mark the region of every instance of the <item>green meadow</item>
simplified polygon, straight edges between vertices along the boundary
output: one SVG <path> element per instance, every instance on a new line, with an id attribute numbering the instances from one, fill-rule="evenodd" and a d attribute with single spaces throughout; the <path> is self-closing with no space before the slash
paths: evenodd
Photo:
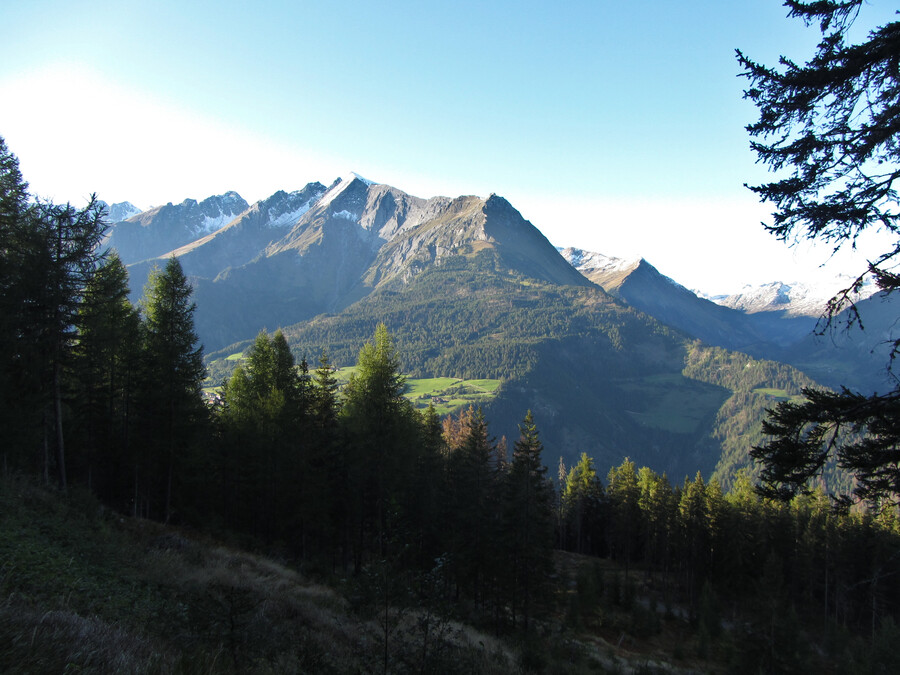
<path id="1" fill-rule="evenodd" d="M 449 377 L 436 377 L 432 378 L 407 378 L 405 396 L 420 410 L 425 410 L 431 403 L 439 415 L 443 415 L 456 412 L 470 405 L 484 405 L 495 397 L 501 385 L 501 379 L 472 379 L 468 380 Z M 351 374 L 355 371 L 355 367 L 339 368 L 335 374 L 339 383 L 343 385 L 349 380 Z"/>

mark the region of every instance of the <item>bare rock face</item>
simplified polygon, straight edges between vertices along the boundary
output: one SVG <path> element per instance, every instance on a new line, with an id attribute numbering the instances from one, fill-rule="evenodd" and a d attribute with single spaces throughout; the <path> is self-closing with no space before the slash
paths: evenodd
<path id="1" fill-rule="evenodd" d="M 222 195 L 210 197 L 198 203 L 195 199 L 187 199 L 177 205 L 171 203 L 144 211 L 112 226 L 106 244 L 116 249 L 124 262 L 128 264 L 157 257 L 194 241 L 217 230 L 235 218 L 248 208 L 248 204 L 235 192 L 228 192 Z"/>

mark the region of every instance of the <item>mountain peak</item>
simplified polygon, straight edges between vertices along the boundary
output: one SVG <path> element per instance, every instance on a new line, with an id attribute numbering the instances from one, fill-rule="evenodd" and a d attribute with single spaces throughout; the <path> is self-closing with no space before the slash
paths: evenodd
<path id="1" fill-rule="evenodd" d="M 348 191 L 353 186 L 366 190 L 371 186 L 377 184 L 372 181 L 370 181 L 351 171 L 348 175 L 336 179 L 328 188 L 325 193 L 318 202 L 316 206 L 324 207 L 336 200 L 341 195 Z"/>
<path id="2" fill-rule="evenodd" d="M 378 184 L 377 181 L 373 181 L 366 178 L 355 172 L 350 172 L 348 176 L 351 179 L 355 179 L 360 181 L 369 186 L 373 185 Z"/>
<path id="3" fill-rule="evenodd" d="M 619 258 L 605 255 L 600 253 L 587 251 L 583 249 L 572 247 L 565 248 L 557 247 L 563 257 L 580 272 L 589 278 L 596 274 L 608 275 L 613 274 L 629 273 L 642 265 L 650 265 L 644 258 Z"/>
<path id="4" fill-rule="evenodd" d="M 137 207 L 128 201 L 116 203 L 111 205 L 99 199 L 100 205 L 104 206 L 107 210 L 107 222 L 112 223 L 121 222 L 141 213 L 143 210 Z"/>
<path id="5" fill-rule="evenodd" d="M 735 294 L 712 296 L 708 298 L 718 304 L 751 314 L 762 312 L 784 312 L 789 316 L 799 316 L 818 317 L 824 313 L 828 300 L 853 283 L 853 279 L 847 276 L 839 276 L 835 278 L 821 280 L 815 284 L 793 282 L 787 283 L 778 281 L 756 286 L 747 285 Z M 867 280 L 858 294 L 851 295 L 851 299 L 855 302 L 869 297 L 879 290 L 872 280 Z"/>

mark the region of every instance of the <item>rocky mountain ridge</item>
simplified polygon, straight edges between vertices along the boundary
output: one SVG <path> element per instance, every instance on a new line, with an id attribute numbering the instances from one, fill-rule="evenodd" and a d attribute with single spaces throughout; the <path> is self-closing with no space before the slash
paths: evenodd
<path id="1" fill-rule="evenodd" d="M 763 312 L 780 312 L 789 317 L 805 316 L 815 318 L 822 316 L 826 310 L 828 301 L 838 293 L 851 286 L 854 280 L 848 276 L 840 276 L 835 278 L 813 283 L 792 282 L 794 283 L 776 282 L 755 286 L 749 285 L 742 288 L 738 293 L 727 295 L 703 296 L 718 304 L 752 314 Z M 858 302 L 874 295 L 878 290 L 873 281 L 868 279 L 859 293 L 852 294 L 850 300 Z"/>
<path id="2" fill-rule="evenodd" d="M 412 282 L 421 272 L 455 255 L 473 255 L 486 248 L 494 251 L 498 268 L 531 276 L 548 283 L 583 286 L 591 283 L 567 263 L 541 233 L 504 199 L 494 194 L 485 199 L 476 196 L 417 198 L 390 186 L 369 181 L 353 174 L 325 186 L 312 182 L 297 192 L 280 192 L 249 207 L 234 192 L 199 203 L 189 199 L 179 205 L 155 208 L 113 226 L 109 240 L 130 267 L 133 294 L 138 296 L 152 267 L 174 254 L 196 286 L 198 330 L 209 351 L 253 335 L 260 327 L 279 328 L 327 312 L 337 312 L 383 287 L 398 287 Z M 204 227 L 229 222 L 207 233 Z"/>
<path id="3" fill-rule="evenodd" d="M 272 329 L 307 320 L 319 314 L 339 312 L 380 289 L 397 290 L 413 282 L 421 273 L 458 255 L 473 257 L 481 250 L 491 250 L 497 271 L 520 274 L 548 283 L 574 287 L 594 283 L 623 302 L 706 343 L 795 364 L 832 387 L 845 383 L 869 390 L 883 377 L 874 364 L 876 348 L 863 353 L 853 348 L 853 359 L 863 367 L 836 368 L 840 355 L 836 341 L 827 344 L 813 335 L 824 294 L 798 285 L 772 284 L 753 294 L 749 290 L 733 298 L 704 298 L 665 276 L 644 259 L 627 260 L 575 248 L 557 249 L 503 197 L 492 195 L 485 199 L 473 196 L 420 198 L 352 174 L 325 185 L 313 182 L 294 192 L 280 191 L 234 215 L 246 203 L 235 193 L 151 209 L 113 226 L 109 241 L 131 265 L 132 289 L 137 297 L 152 266 L 171 254 L 178 256 L 196 288 L 198 329 L 209 352 L 251 336 L 262 327 Z M 844 351 L 852 340 L 844 340 L 839 347 Z"/>
<path id="4" fill-rule="evenodd" d="M 200 202 L 193 199 L 186 199 L 179 204 L 170 203 L 141 212 L 121 222 L 114 222 L 107 236 L 106 245 L 116 249 L 125 263 L 136 262 L 161 256 L 218 230 L 250 207 L 237 192 L 227 192 L 222 195 L 209 197 Z"/>

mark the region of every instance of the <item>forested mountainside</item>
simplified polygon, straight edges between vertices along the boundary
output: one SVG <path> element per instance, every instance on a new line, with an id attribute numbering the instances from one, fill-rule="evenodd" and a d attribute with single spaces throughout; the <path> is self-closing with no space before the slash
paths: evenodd
<path id="1" fill-rule="evenodd" d="M 591 452 L 601 464 L 616 464 L 625 455 L 678 479 L 700 470 L 730 485 L 738 469 L 751 467 L 746 450 L 761 439 L 759 429 L 765 410 L 780 398 L 795 396 L 812 381 L 790 367 L 708 347 L 615 300 L 597 286 L 559 286 L 508 272 L 489 246 L 476 253 L 450 258 L 422 273 L 414 282 L 379 290 L 337 315 L 324 316 L 283 329 L 295 355 L 313 364 L 324 349 L 333 365 L 351 365 L 359 348 L 381 321 L 389 327 L 401 352 L 403 372 L 413 377 L 502 378 L 503 385 L 485 410 L 497 435 L 514 437 L 522 409 L 532 409 L 541 419 L 550 464 L 562 456 L 566 462 L 575 462 L 581 452 Z M 212 356 L 219 380 L 229 372 L 223 359 L 247 347 L 237 344 Z"/>

